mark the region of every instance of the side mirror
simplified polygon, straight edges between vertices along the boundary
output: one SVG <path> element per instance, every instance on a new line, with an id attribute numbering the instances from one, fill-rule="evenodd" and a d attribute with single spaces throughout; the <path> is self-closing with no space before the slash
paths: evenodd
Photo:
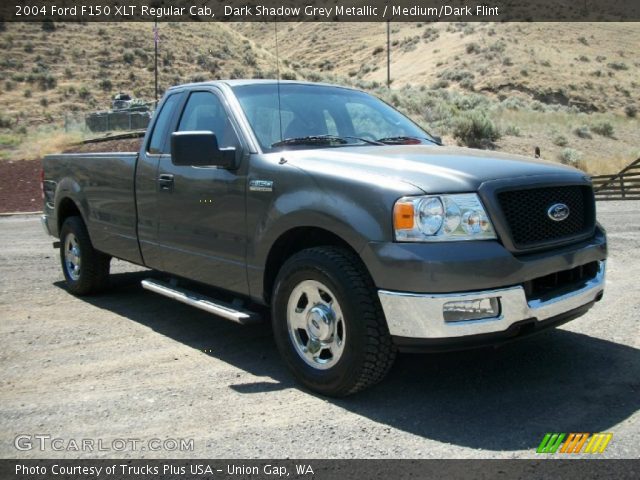
<path id="1" fill-rule="evenodd" d="M 236 164 L 236 150 L 234 147 L 220 148 L 216 137 L 214 133 L 210 131 L 183 131 L 172 133 L 171 140 L 171 148 L 172 164 L 180 166 L 217 166 L 225 168 L 235 168 Z"/>

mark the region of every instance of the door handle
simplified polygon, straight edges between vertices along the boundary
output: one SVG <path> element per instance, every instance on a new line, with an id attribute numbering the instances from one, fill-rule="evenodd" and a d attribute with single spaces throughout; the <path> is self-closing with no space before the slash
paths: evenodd
<path id="1" fill-rule="evenodd" d="M 160 174 L 158 178 L 159 189 L 162 191 L 172 191 L 173 189 L 174 180 L 174 176 L 171 174 Z"/>

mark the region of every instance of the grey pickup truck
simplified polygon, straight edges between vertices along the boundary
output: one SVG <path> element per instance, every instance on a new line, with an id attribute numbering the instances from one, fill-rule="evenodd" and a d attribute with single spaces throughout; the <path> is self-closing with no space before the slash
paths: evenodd
<path id="1" fill-rule="evenodd" d="M 141 283 L 147 289 L 242 324 L 270 316 L 275 340 L 286 365 L 304 386 L 323 395 L 345 396 L 379 382 L 390 369 L 397 351 L 443 351 L 498 344 L 577 318 L 603 297 L 606 252 L 606 234 L 597 222 L 591 180 L 577 169 L 518 156 L 445 146 L 395 109 L 367 93 L 333 85 L 262 80 L 236 80 L 190 84 L 169 88 L 156 111 L 139 152 L 49 155 L 43 160 L 44 228 L 55 237 L 68 290 L 75 295 L 91 294 L 107 286 L 112 256 L 159 271 Z"/>

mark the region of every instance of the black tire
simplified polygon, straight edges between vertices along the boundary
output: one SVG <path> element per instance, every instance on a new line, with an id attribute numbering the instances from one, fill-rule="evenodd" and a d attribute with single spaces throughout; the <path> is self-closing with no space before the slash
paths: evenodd
<path id="1" fill-rule="evenodd" d="M 79 216 L 73 216 L 65 219 L 60 231 L 60 253 L 61 265 L 68 289 L 72 293 L 80 296 L 96 293 L 106 288 L 109 282 L 109 273 L 111 257 L 94 249 L 84 222 Z M 79 267 L 77 271 L 67 264 L 66 251 L 74 239 L 79 249 Z"/>
<path id="2" fill-rule="evenodd" d="M 373 281 L 357 256 L 345 249 L 334 247 L 317 247 L 301 251 L 287 260 L 279 272 L 274 287 L 272 303 L 272 319 L 274 335 L 280 353 L 288 367 L 299 381 L 311 390 L 327 396 L 340 397 L 352 394 L 376 384 L 386 376 L 395 358 L 396 350 L 391 338 Z M 320 369 L 309 364 L 310 360 L 305 360 L 296 345 L 295 334 L 290 334 L 287 311 L 290 297 L 298 286 L 307 281 L 318 282 L 329 289 L 338 302 L 345 331 L 344 345 L 334 365 Z M 306 311 L 306 306 L 298 309 Z M 297 305 L 293 296 L 293 305 Z"/>

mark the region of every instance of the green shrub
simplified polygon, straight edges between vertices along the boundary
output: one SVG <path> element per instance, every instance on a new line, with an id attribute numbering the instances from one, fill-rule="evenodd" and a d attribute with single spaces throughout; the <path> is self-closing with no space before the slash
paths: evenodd
<path id="1" fill-rule="evenodd" d="M 123 53 L 123 61 L 128 64 L 130 65 L 134 63 L 135 57 L 134 53 L 130 51 L 127 51 Z"/>
<path id="2" fill-rule="evenodd" d="M 372 53 L 374 55 L 376 55 L 381 53 L 385 50 L 384 49 L 382 46 L 378 46 L 376 47 L 375 47 Z"/>
<path id="3" fill-rule="evenodd" d="M 471 72 L 463 70 L 447 69 L 440 73 L 439 77 L 446 80 L 459 82 L 463 80 L 468 79 L 472 80 L 476 77 Z"/>
<path id="4" fill-rule="evenodd" d="M 638 109 L 637 108 L 635 105 L 627 105 L 624 110 L 626 115 L 630 118 L 635 118 L 637 114 Z"/>
<path id="5" fill-rule="evenodd" d="M 257 58 L 255 54 L 252 50 L 248 50 L 244 52 L 243 56 L 243 60 L 245 64 L 249 66 L 254 67 L 257 65 Z"/>
<path id="6" fill-rule="evenodd" d="M 468 78 L 463 80 L 459 83 L 460 87 L 470 91 L 474 91 L 475 88 L 473 80 L 472 80 Z"/>
<path id="7" fill-rule="evenodd" d="M 510 110 L 520 110 L 524 108 L 526 106 L 522 99 L 518 97 L 511 96 L 504 99 L 501 103 L 504 107 Z"/>
<path id="8" fill-rule="evenodd" d="M 560 161 L 562 164 L 571 166 L 577 168 L 584 169 L 584 164 L 582 161 L 582 154 L 580 151 L 570 148 L 566 148 L 562 150 L 559 156 Z"/>
<path id="9" fill-rule="evenodd" d="M 5 117 L 4 116 L 0 114 L 0 128 L 10 128 L 12 123 L 10 119 Z"/>
<path id="10" fill-rule="evenodd" d="M 147 54 L 143 49 L 139 48 L 135 48 L 134 50 L 134 54 L 139 57 L 142 61 L 146 62 L 148 58 Z"/>
<path id="11" fill-rule="evenodd" d="M 173 65 L 175 58 L 174 54 L 171 52 L 167 52 L 163 55 L 162 60 L 163 67 L 164 66 L 169 66 Z"/>
<path id="12" fill-rule="evenodd" d="M 604 121 L 590 127 L 592 131 L 599 135 L 607 137 L 613 137 L 614 132 L 614 128 L 612 124 L 608 121 Z"/>
<path id="13" fill-rule="evenodd" d="M 516 125 L 509 125 L 505 130 L 505 135 L 519 137 L 521 136 L 521 132 L 520 128 Z"/>
<path id="14" fill-rule="evenodd" d="M 501 53 L 505 51 L 506 47 L 506 43 L 503 41 L 498 41 L 489 46 L 489 50 L 493 52 Z"/>
<path id="15" fill-rule="evenodd" d="M 41 23 L 42 30 L 46 32 L 50 32 L 55 31 L 56 27 L 55 28 L 55 23 L 50 19 L 46 19 Z"/>
<path id="16" fill-rule="evenodd" d="M 230 75 L 231 80 L 232 79 L 238 79 L 245 78 L 246 75 L 244 69 L 237 67 L 235 67 L 232 71 Z"/>
<path id="17" fill-rule="evenodd" d="M 437 80 L 431 87 L 431 88 L 436 89 L 446 88 L 450 85 L 448 81 L 443 79 L 439 79 L 441 80 Z"/>
<path id="18" fill-rule="evenodd" d="M 112 82 L 108 79 L 104 79 L 99 82 L 99 84 L 100 88 L 105 91 L 111 91 L 113 87 L 113 86 Z"/>
<path id="19" fill-rule="evenodd" d="M 608 67 L 614 70 L 628 70 L 629 67 L 623 62 L 612 62 L 607 64 Z"/>
<path id="20" fill-rule="evenodd" d="M 57 80 L 52 75 L 48 74 L 42 74 L 38 76 L 38 83 L 40 87 L 41 90 L 48 90 L 53 89 L 55 88 L 57 84 Z"/>
<path id="21" fill-rule="evenodd" d="M 78 97 L 84 100 L 88 99 L 91 95 L 90 91 L 84 86 L 82 86 L 78 91 Z"/>
<path id="22" fill-rule="evenodd" d="M 574 134 L 579 137 L 585 139 L 591 139 L 592 137 L 591 132 L 589 127 L 585 125 L 575 128 L 574 130 Z"/>
<path id="23" fill-rule="evenodd" d="M 500 132 L 496 126 L 483 112 L 477 111 L 471 111 L 465 113 L 458 117 L 454 125 L 453 136 L 466 146 L 478 148 L 486 148 L 491 147 L 494 142 L 500 138 Z"/>
<path id="24" fill-rule="evenodd" d="M 553 143 L 558 146 L 563 147 L 567 145 L 568 141 L 566 137 L 560 134 L 554 136 L 552 140 Z"/>
<path id="25" fill-rule="evenodd" d="M 477 54 L 481 52 L 481 48 L 479 44 L 472 42 L 473 43 L 468 43 L 465 48 L 467 53 L 470 54 Z"/>
<path id="26" fill-rule="evenodd" d="M 425 42 L 429 42 L 434 41 L 439 37 L 439 32 L 436 28 L 432 27 L 426 27 L 422 35 L 422 39 L 423 38 Z"/>

